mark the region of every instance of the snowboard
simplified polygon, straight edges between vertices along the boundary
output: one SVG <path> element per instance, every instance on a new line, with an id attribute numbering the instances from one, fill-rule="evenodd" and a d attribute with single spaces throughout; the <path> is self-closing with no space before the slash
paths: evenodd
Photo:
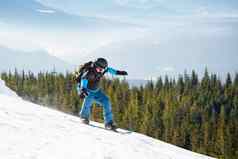
<path id="1" fill-rule="evenodd" d="M 133 132 L 131 131 L 118 128 L 114 129 L 106 129 L 103 125 L 103 124 L 98 123 L 91 121 L 90 120 L 88 124 L 87 122 L 85 123 L 82 119 L 81 122 L 82 124 L 90 126 L 95 128 L 102 129 L 104 130 L 113 132 L 121 134 L 129 134 Z"/>
<path id="2" fill-rule="evenodd" d="M 91 124 L 87 124 L 90 126 L 95 128 L 102 129 L 108 131 L 114 132 L 119 134 L 123 134 L 123 135 L 132 133 L 132 131 L 120 129 L 121 128 L 113 129 L 107 129 L 104 127 L 90 123 Z"/>
<path id="3" fill-rule="evenodd" d="M 95 128 L 102 129 L 104 130 L 113 132 L 121 134 L 128 134 L 132 133 L 132 131 L 120 129 L 121 128 L 111 129 L 106 129 L 103 125 L 103 124 L 98 123 L 90 121 L 88 122 L 90 123 L 86 123 L 81 120 L 81 122 L 82 124 L 90 126 Z"/>

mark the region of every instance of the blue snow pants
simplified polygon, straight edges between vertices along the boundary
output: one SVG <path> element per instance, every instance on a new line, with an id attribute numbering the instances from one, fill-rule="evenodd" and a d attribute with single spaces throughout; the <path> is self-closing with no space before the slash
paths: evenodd
<path id="1" fill-rule="evenodd" d="M 79 115 L 80 115 L 81 118 L 85 118 L 89 119 L 90 117 L 91 105 L 92 107 L 93 102 L 95 102 L 100 105 L 103 106 L 104 123 L 106 124 L 113 121 L 113 117 L 112 113 L 111 104 L 109 98 L 105 95 L 101 89 L 99 89 L 95 91 L 89 91 L 89 95 L 84 99 L 82 107 Z"/>

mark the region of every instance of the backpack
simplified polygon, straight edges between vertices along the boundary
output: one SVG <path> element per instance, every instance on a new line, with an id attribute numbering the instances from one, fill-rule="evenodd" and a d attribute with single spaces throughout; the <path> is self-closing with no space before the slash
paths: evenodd
<path id="1" fill-rule="evenodd" d="M 91 68 L 93 67 L 93 62 L 91 61 L 89 62 L 88 62 L 84 64 L 79 66 L 79 67 L 73 74 L 73 80 L 78 83 L 80 84 L 81 79 L 84 74 Z"/>

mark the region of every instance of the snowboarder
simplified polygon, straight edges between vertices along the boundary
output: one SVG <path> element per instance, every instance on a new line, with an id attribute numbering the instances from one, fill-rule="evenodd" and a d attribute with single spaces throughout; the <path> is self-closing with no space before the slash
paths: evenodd
<path id="1" fill-rule="evenodd" d="M 95 102 L 102 106 L 103 106 L 103 111 L 105 127 L 107 129 L 115 130 L 116 126 L 113 120 L 113 116 L 111 106 L 110 100 L 109 99 L 99 87 L 99 83 L 104 74 L 108 72 L 109 73 L 113 75 L 128 75 L 127 71 L 122 71 L 116 70 L 110 67 L 108 67 L 108 63 L 106 59 L 102 58 L 98 58 L 93 62 L 91 61 L 83 65 L 83 69 L 81 69 L 81 73 L 80 78 L 77 82 L 77 90 L 79 95 L 81 99 L 84 99 L 83 103 L 82 108 L 79 114 L 81 119 L 83 123 L 88 124 L 89 124 L 90 110 L 92 103 Z"/>

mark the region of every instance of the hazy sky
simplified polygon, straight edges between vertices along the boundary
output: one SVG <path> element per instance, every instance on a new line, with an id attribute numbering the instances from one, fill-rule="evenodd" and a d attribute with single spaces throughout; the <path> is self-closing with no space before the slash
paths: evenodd
<path id="1" fill-rule="evenodd" d="M 134 60 L 132 55 L 137 53 L 141 55 L 137 57 L 143 61 L 144 55 L 148 55 L 148 60 L 144 60 L 144 65 L 150 65 L 149 60 L 160 59 L 160 64 L 153 63 L 153 70 L 156 73 L 152 75 L 149 71 L 152 67 L 145 68 L 143 73 L 137 74 L 136 68 L 130 68 L 131 74 L 135 77 L 156 76 L 163 73 L 180 72 L 188 67 L 201 69 L 200 64 L 203 66 L 210 65 L 215 71 L 219 71 L 222 65 L 226 68 L 222 71 L 236 70 L 236 62 L 232 59 L 237 58 L 238 48 L 234 42 L 238 39 L 238 0 L 168 0 L 99 0 L 37 0 L 40 4 L 33 0 L 9 0 L 0 2 L 0 45 L 26 50 L 32 50 L 43 49 L 60 58 L 73 63 L 81 62 L 89 57 L 95 58 L 97 56 L 103 55 L 103 52 L 107 52 L 114 61 L 116 65 L 122 66 L 121 58 L 115 58 L 120 51 L 125 57 L 130 57 L 129 61 Z M 217 66 L 211 56 L 217 56 L 218 61 L 222 63 L 222 59 L 226 59 L 225 63 Z M 187 65 L 182 65 L 187 62 L 183 57 L 195 62 Z M 181 55 L 180 61 L 174 56 Z M 182 67 L 177 70 L 178 66 Z"/>
<path id="2" fill-rule="evenodd" d="M 81 0 L 37 0 L 43 3 L 54 7 L 59 8 L 67 12 L 76 13 L 83 15 L 87 15 L 98 16 L 103 15 L 108 17 L 113 16 L 121 16 L 125 17 L 132 16 L 134 17 L 140 15 L 141 18 L 142 12 L 144 15 L 157 16 L 162 14 L 165 12 L 170 15 L 181 14 L 221 14 L 236 14 L 237 16 L 238 0 L 198 0 L 200 1 L 194 0 L 99 0 L 101 1 L 95 0 L 91 0 L 87 1 Z"/>

